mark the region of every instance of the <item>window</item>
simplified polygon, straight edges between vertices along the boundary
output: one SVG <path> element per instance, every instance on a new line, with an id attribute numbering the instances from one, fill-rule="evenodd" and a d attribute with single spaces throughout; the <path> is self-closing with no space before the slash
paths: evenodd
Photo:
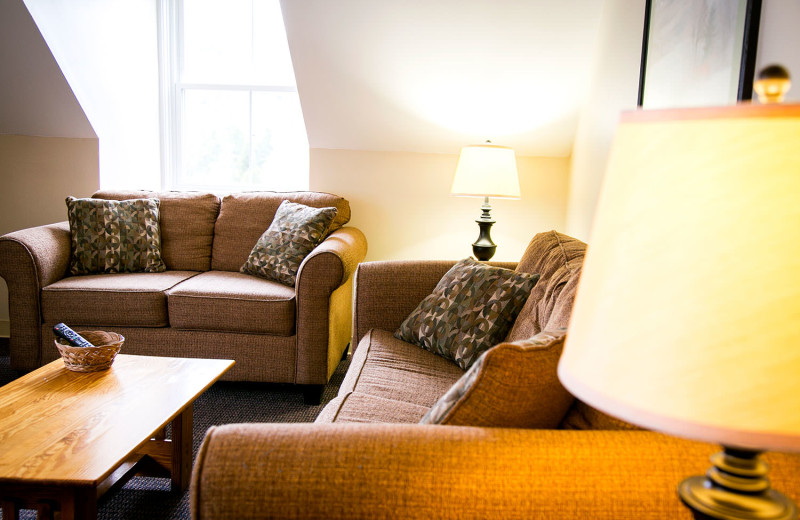
<path id="1" fill-rule="evenodd" d="M 272 0 L 160 0 L 160 47 L 161 57 L 162 167 L 164 188 L 221 191 L 252 189 L 283 191 L 308 189 L 308 144 L 279 2 Z"/>

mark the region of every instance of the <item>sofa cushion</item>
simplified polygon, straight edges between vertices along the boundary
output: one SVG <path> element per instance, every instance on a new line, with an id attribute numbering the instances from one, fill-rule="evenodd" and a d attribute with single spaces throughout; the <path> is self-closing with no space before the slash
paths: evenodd
<path id="1" fill-rule="evenodd" d="M 453 266 L 441 279 L 431 294 L 425 298 L 400 326 L 395 335 L 399 339 L 409 342 L 454 361 L 463 369 L 469 368 L 479 355 L 501 341 L 507 334 L 540 276 L 533 274 L 523 273 L 479 263 L 473 259 L 467 258 Z"/>
<path id="2" fill-rule="evenodd" d="M 564 343 L 566 331 L 562 329 L 556 331 L 544 331 L 531 339 L 510 343 L 502 343 L 485 352 L 478 360 L 433 406 L 422 419 L 420 423 L 496 427 L 552 429 L 556 428 L 574 399 L 558 381 L 557 366 Z"/>
<path id="3" fill-rule="evenodd" d="M 66 323 L 73 328 L 83 324 L 97 326 L 165 327 L 169 325 L 167 307 L 166 291 L 177 284 L 196 275 L 196 272 L 182 271 L 168 271 L 161 273 L 126 273 L 77 276 L 65 278 L 43 288 L 41 297 L 43 321 L 48 324 Z"/>
<path id="4" fill-rule="evenodd" d="M 576 399 L 558 427 L 562 429 L 573 430 L 643 430 L 640 427 L 606 414 L 588 405 L 577 399 Z"/>
<path id="5" fill-rule="evenodd" d="M 222 271 L 207 271 L 177 285 L 168 292 L 168 307 L 171 326 L 178 329 L 258 333 L 282 336 L 291 336 L 295 329 L 296 303 L 295 290 L 273 281 L 253 277 L 245 274 Z"/>
<path id="6" fill-rule="evenodd" d="M 327 404 L 315 421 L 317 423 L 417 423 L 429 411 L 427 407 L 414 404 L 356 392 L 341 393 Z"/>
<path id="7" fill-rule="evenodd" d="M 120 201 L 66 197 L 71 240 L 70 273 L 76 275 L 100 273 L 141 272 L 163 272 L 166 268 L 161 256 L 161 237 L 159 219 L 159 199 L 143 199 Z"/>
<path id="8" fill-rule="evenodd" d="M 540 275 L 539 281 L 532 290 L 529 298 L 505 339 L 511 342 L 532 337 L 545 329 L 554 330 L 567 327 L 573 301 L 587 244 L 555 231 L 536 234 L 529 244 L 517 267 L 517 272 L 536 273 Z"/>
<path id="9" fill-rule="evenodd" d="M 106 190 L 97 192 L 91 197 L 116 200 L 121 200 L 152 197 L 160 199 L 160 221 L 162 245 L 162 258 L 168 269 L 175 270 L 208 271 L 211 267 L 211 255 L 215 224 L 220 208 L 220 199 L 212 193 L 188 192 L 167 192 Z"/>
<path id="10" fill-rule="evenodd" d="M 238 271 L 247 259 L 254 245 L 273 220 L 280 204 L 285 200 L 317 208 L 328 207 L 335 207 L 337 211 L 336 217 L 331 224 L 329 232 L 335 231 L 350 220 L 350 209 L 348 201 L 341 197 L 325 193 L 311 192 L 247 192 L 227 195 L 223 198 L 214 231 L 212 269 L 226 271 Z"/>
<path id="11" fill-rule="evenodd" d="M 298 271 L 303 260 L 322 240 L 336 214 L 336 207 L 314 208 L 284 200 L 279 207 L 274 219 L 256 243 L 247 260 L 241 268 L 241 272 L 277 281 L 294 288 Z"/>
<path id="12" fill-rule="evenodd" d="M 339 394 L 354 392 L 424 407 L 426 412 L 465 372 L 452 362 L 409 343 L 397 339 L 390 332 L 377 329 L 372 329 L 364 336 L 353 354 L 349 369 L 340 387 Z"/>

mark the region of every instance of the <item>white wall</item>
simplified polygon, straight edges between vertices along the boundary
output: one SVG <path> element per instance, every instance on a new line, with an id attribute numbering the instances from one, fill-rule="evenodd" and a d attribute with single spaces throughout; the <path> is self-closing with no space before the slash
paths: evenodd
<path id="1" fill-rule="evenodd" d="M 630 0 L 605 0 L 595 47 L 594 72 L 586 105 L 582 112 L 572 153 L 570 192 L 567 215 L 567 232 L 578 238 L 588 240 L 611 144 L 621 111 L 636 108 L 645 1 L 639 0 L 634 9 Z M 800 4 L 795 0 L 763 0 L 762 15 L 758 45 L 756 70 L 771 63 L 783 63 L 797 78 L 795 87 L 786 97 L 790 100 L 800 100 L 800 39 L 800 32 L 796 29 L 800 20 Z"/>
<path id="2" fill-rule="evenodd" d="M 611 143 L 621 111 L 636 108 L 637 99 L 645 0 L 634 3 L 629 0 L 605 0 L 601 16 L 599 33 L 594 47 L 593 68 L 590 91 L 581 113 L 571 158 L 571 178 L 566 227 L 567 233 L 586 242 L 588 238 Z"/>
<path id="3" fill-rule="evenodd" d="M 350 201 L 352 215 L 351 224 L 362 230 L 368 239 L 367 260 L 410 259 L 459 259 L 472 255 L 471 245 L 478 236 L 478 226 L 475 221 L 481 214 L 482 198 L 450 196 L 450 188 L 459 155 L 317 149 L 311 149 L 311 168 L 310 189 L 342 195 Z M 496 222 L 491 231 L 493 240 L 498 246 L 494 260 L 518 261 L 535 233 L 552 229 L 563 231 L 565 218 L 568 183 L 568 159 L 517 156 L 521 193 L 521 200 L 491 199 L 492 215 Z"/>
<path id="4" fill-rule="evenodd" d="M 27 227 L 65 220 L 66 210 L 64 199 L 67 194 L 86 196 L 99 187 L 98 158 L 98 141 L 93 129 L 22 0 L 0 0 L 0 182 L 0 235 Z M 9 328 L 6 283 L 0 278 L 0 336 L 8 336 Z"/>
<path id="5" fill-rule="evenodd" d="M 795 86 L 789 91 L 786 102 L 796 102 L 800 100 L 800 31 L 797 27 L 800 23 L 800 3 L 796 0 L 763 0 L 759 40 L 757 51 L 756 72 L 764 67 L 776 63 L 782 65 L 788 69 L 793 78 Z"/>
<path id="6" fill-rule="evenodd" d="M 0 134 L 6 134 L 92 138 L 97 137 L 22 0 L 0 0 L 0 93 Z"/>
<path id="7" fill-rule="evenodd" d="M 158 189 L 160 184 L 159 125 L 157 34 L 156 0 L 24 0 L 42 34 L 99 138 L 100 144 L 100 186 L 105 187 Z"/>
<path id="8" fill-rule="evenodd" d="M 0 235 L 24 228 L 67 220 L 65 199 L 67 195 L 82 197 L 88 196 L 98 188 L 97 175 L 98 143 L 96 138 L 72 138 L 0 135 L 0 176 L 3 188 L 0 192 Z M 9 328 L 8 322 L 7 289 L 5 282 L 0 279 L 0 336 L 8 336 Z"/>
<path id="9" fill-rule="evenodd" d="M 311 148 L 454 154 L 464 145 L 481 143 L 486 139 L 515 148 L 518 154 L 529 156 L 566 157 L 570 154 L 580 107 L 591 68 L 590 58 L 602 2 L 595 0 L 434 0 L 281 0 L 282 10 Z"/>

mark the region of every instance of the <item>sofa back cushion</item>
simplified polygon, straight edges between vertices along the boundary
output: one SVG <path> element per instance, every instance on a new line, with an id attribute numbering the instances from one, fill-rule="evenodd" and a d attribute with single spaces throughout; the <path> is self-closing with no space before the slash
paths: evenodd
<path id="1" fill-rule="evenodd" d="M 505 340 L 511 342 L 532 337 L 546 329 L 553 330 L 567 327 L 586 249 L 586 244 L 576 239 L 554 231 L 549 231 L 534 235 L 517 267 L 517 271 L 540 275 L 539 281 L 533 289 L 529 298 Z"/>
<path id="2" fill-rule="evenodd" d="M 212 193 L 188 192 L 160 192 L 135 190 L 105 190 L 93 193 L 92 198 L 119 200 L 150 198 L 158 198 L 160 203 L 161 255 L 168 270 L 207 271 L 211 268 L 211 256 L 215 222 L 220 208 L 220 199 Z"/>
<path id="3" fill-rule="evenodd" d="M 555 331 L 544 331 L 529 339 L 510 343 L 502 343 L 485 352 L 478 360 L 433 406 L 421 420 L 422 424 L 441 424 L 492 427 L 551 429 L 557 427 L 574 399 L 561 384 L 557 376 L 557 366 L 565 339 L 565 329 Z"/>
<path id="4" fill-rule="evenodd" d="M 245 192 L 227 195 L 222 200 L 219 214 L 214 230 L 214 238 L 212 260 L 212 269 L 224 271 L 239 271 L 247 260 L 254 246 L 271 223 L 280 205 L 285 200 L 317 208 L 332 207 L 337 208 L 337 214 L 330 227 L 329 232 L 336 230 L 348 222 L 350 218 L 350 208 L 347 200 L 335 195 L 317 192 Z"/>

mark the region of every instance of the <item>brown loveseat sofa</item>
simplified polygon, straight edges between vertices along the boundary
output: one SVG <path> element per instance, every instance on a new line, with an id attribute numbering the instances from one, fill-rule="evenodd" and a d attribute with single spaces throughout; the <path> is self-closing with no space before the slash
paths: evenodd
<path id="1" fill-rule="evenodd" d="M 527 339 L 545 329 L 557 331 L 567 325 L 586 245 L 556 232 L 537 234 L 516 269 L 542 275 L 504 343 L 488 352 L 481 376 L 494 395 L 465 394 L 468 398 L 450 412 L 450 425 L 417 424 L 464 373 L 456 364 L 393 337 L 392 333 L 454 263 L 450 262 L 377 262 L 361 264 L 356 275 L 354 337 L 361 339 L 338 396 L 325 407 L 315 424 L 241 424 L 210 428 L 196 460 L 193 475 L 191 504 L 194 520 L 274 518 L 373 519 L 383 518 L 522 519 L 691 519 L 674 490 L 686 476 L 703 474 L 709 466 L 708 457 L 721 450 L 715 445 L 693 442 L 639 429 L 605 415 L 572 398 L 557 382 L 556 367 L 563 341 L 550 341 L 546 348 Z M 763 457 L 773 466 L 770 475 L 775 488 L 800 501 L 800 456 L 771 453 Z M 521 392 L 510 379 L 520 356 L 535 352 L 536 366 Z M 537 416 L 538 426 L 508 428 L 499 410 L 512 415 L 521 408 Z"/>
<path id="2" fill-rule="evenodd" d="M 68 276 L 70 234 L 67 222 L 17 231 L 0 237 L 0 274 L 8 283 L 11 327 L 10 352 L 12 369 L 31 370 L 58 357 L 51 328 L 61 321 L 78 330 L 100 329 L 113 330 L 125 336 L 124 353 L 131 354 L 234 359 L 236 363 L 224 378 L 243 381 L 296 383 L 305 386 L 307 400 L 316 401 L 347 348 L 351 335 L 352 282 L 355 269 L 366 253 L 366 238 L 357 228 L 343 227 L 350 219 L 349 201 L 331 194 L 310 192 L 256 192 L 231 194 L 220 199 L 215 194 L 188 192 L 97 192 L 92 197 L 116 200 L 151 197 L 160 199 L 161 250 L 167 270 L 159 273 L 129 273 Z M 267 229 L 283 199 L 316 207 L 337 207 L 337 214 L 328 237 L 302 262 L 294 288 L 238 272 L 261 235 Z"/>

